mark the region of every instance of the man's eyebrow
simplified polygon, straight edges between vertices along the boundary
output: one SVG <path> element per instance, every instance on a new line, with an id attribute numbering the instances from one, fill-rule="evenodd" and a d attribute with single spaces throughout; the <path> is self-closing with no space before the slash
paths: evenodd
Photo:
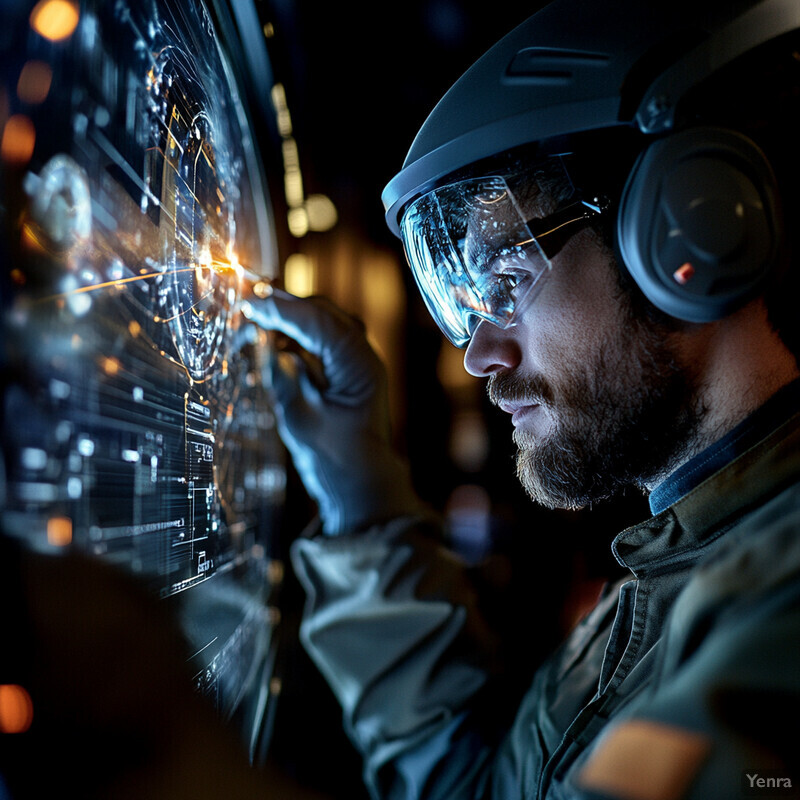
<path id="1" fill-rule="evenodd" d="M 508 198 L 510 194 L 508 190 L 504 190 L 503 192 L 499 193 L 497 197 L 483 199 L 485 198 L 478 195 L 474 198 L 478 201 L 477 202 L 483 205 L 493 205 Z"/>

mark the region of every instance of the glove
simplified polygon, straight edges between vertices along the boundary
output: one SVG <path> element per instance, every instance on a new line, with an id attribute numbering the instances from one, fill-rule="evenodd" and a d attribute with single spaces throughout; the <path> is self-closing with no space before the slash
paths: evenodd
<path id="1" fill-rule="evenodd" d="M 279 433 L 306 489 L 319 506 L 324 534 L 333 536 L 357 530 L 404 515 L 420 513 L 424 510 L 412 487 L 406 464 L 391 444 L 386 372 L 383 364 L 366 339 L 363 325 L 323 297 L 298 298 L 276 288 L 268 298 L 250 300 L 243 308 L 244 315 L 260 327 L 282 333 L 299 345 L 303 352 L 275 349 L 264 379 L 274 402 Z"/>

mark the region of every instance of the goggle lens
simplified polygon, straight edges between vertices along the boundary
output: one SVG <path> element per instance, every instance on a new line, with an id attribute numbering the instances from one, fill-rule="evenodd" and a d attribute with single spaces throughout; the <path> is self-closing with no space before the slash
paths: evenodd
<path id="1" fill-rule="evenodd" d="M 503 176 L 491 176 L 462 181 L 439 188 L 417 199 L 405 213 L 400 227 L 407 258 L 430 313 L 448 339 L 458 347 L 466 346 L 480 320 L 485 319 L 502 328 L 512 325 L 516 317 L 541 290 L 541 278 L 552 268 L 551 260 L 567 241 L 600 212 L 600 207 L 573 199 L 553 214 L 528 220 Z"/>

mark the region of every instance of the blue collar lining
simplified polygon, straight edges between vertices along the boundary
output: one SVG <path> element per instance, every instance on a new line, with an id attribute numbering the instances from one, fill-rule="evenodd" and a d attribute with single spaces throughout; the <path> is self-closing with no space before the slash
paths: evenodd
<path id="1" fill-rule="evenodd" d="M 653 490 L 649 496 L 650 512 L 656 515 L 678 500 L 706 479 L 761 440 L 791 417 L 800 407 L 800 378 L 777 391 L 768 401 L 722 438 L 695 456 L 676 470 Z"/>

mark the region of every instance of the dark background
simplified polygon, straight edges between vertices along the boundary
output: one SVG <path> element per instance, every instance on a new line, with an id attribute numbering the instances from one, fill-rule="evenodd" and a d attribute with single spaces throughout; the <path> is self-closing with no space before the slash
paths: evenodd
<path id="1" fill-rule="evenodd" d="M 371 237 L 388 240 L 380 198 L 383 187 L 400 168 L 416 132 L 441 95 L 480 54 L 539 7 L 542 3 L 462 2 L 455 0 L 409 0 L 399 4 L 322 3 L 311 0 L 272 0 L 278 44 L 283 47 L 276 72 L 284 67 L 296 132 L 307 161 L 305 166 L 311 191 L 329 192 L 347 221 L 354 221 Z"/>

